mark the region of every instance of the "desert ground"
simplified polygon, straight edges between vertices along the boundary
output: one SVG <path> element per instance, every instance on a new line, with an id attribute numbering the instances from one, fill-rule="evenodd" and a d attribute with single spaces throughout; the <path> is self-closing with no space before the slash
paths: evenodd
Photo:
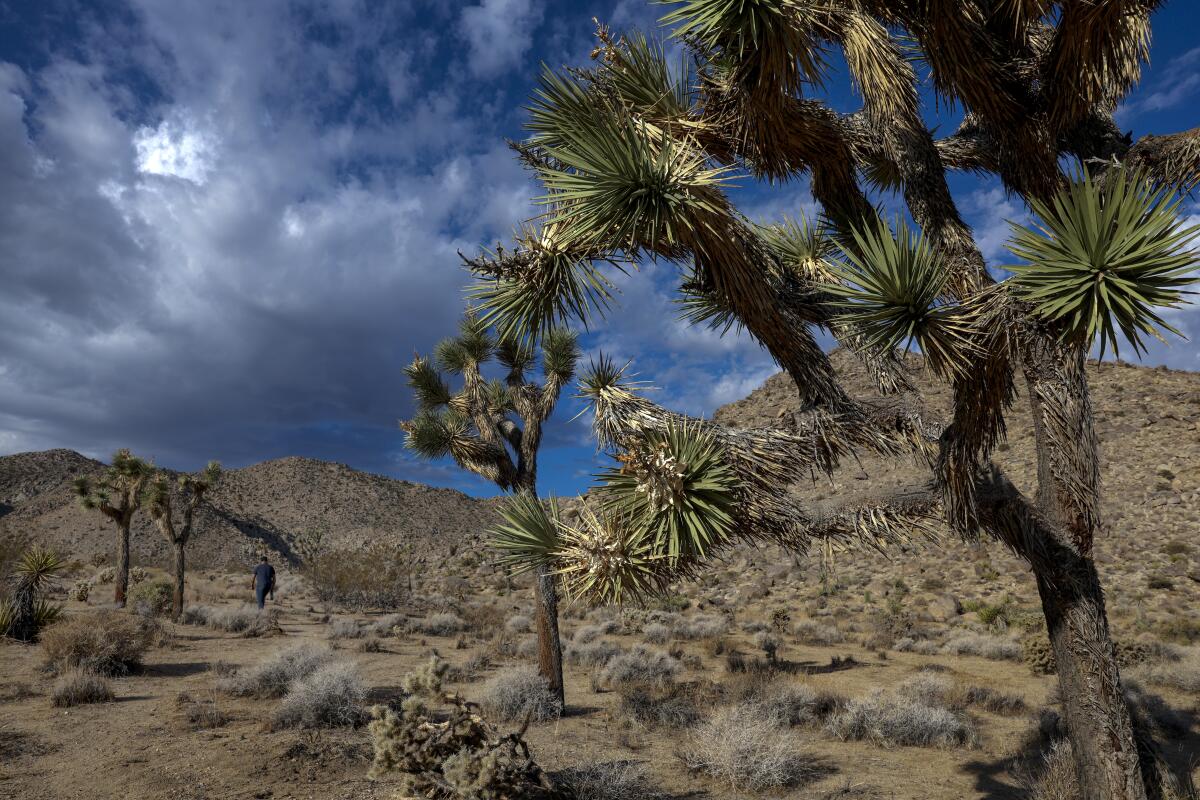
<path id="1" fill-rule="evenodd" d="M 937 578 L 897 575 L 875 593 L 860 584 L 864 568 L 830 572 L 818 561 L 792 563 L 784 554 L 749 550 L 728 561 L 727 570 L 739 576 L 740 591 L 728 599 L 697 584 L 651 607 L 619 610 L 564 607 L 567 708 L 562 718 L 532 723 L 525 735 L 539 764 L 552 774 L 600 765 L 621 770 L 622 780 L 646 797 L 1015 798 L 1027 796 L 1027 782 L 1041 768 L 1053 717 L 1054 676 L 1036 674 L 1018 640 L 1030 611 L 1019 603 L 960 607 L 909 615 L 904 608 L 935 608 L 945 595 Z M 273 720 L 281 700 L 237 696 L 222 688 L 222 679 L 301 645 L 331 650 L 333 660 L 352 662 L 363 680 L 363 706 L 398 699 L 403 677 L 438 653 L 451 664 L 447 687 L 485 705 L 518 665 L 530 663 L 529 589 L 495 576 L 457 597 L 429 592 L 397 614 L 346 613 L 318 602 L 300 577 L 285 574 L 264 619 L 249 634 L 155 619 L 152 645 L 130 674 L 111 678 L 113 701 L 55 708 L 45 646 L 5 642 L 0 648 L 4 679 L 0 705 L 0 789 L 13 798 L 369 798 L 397 796 L 397 777 L 367 778 L 372 756 L 371 736 L 362 725 L 284 727 Z M 775 724 L 772 738 L 792 756 L 796 775 L 783 787 L 750 792 L 688 764 L 688 748 L 707 745 L 705 720 L 735 707 L 761 717 L 766 706 L 797 695 L 859 702 L 875 691 L 925 699 L 946 718 L 910 722 L 946 739 L 931 746 L 907 746 L 869 735 L 859 740 L 818 717 Z M 1166 758 L 1181 775 L 1193 770 L 1200 748 L 1198 651 L 1145 635 L 1125 674 L 1139 682 Z M 244 575 L 197 573 L 188 589 L 194 615 L 254 619 Z M 87 603 L 68 601 L 67 618 L 102 614 L 104 584 Z M 624 673 L 604 664 L 640 646 L 653 658 Z M 774 658 L 764 655 L 768 639 L 775 642 Z"/>
<path id="2" fill-rule="evenodd" d="M 494 505 L 317 462 L 284 459 L 236 471 L 214 494 L 196 542 L 183 622 L 170 622 L 143 601 L 164 578 L 161 539 L 144 527 L 134 531 L 135 582 L 129 609 L 112 611 L 111 530 L 71 504 L 71 476 L 97 465 L 75 454 L 55 452 L 8 457 L 0 471 L 5 530 L 31 532 L 72 559 L 48 593 L 65 611 L 36 644 L 0 641 L 0 796 L 38 800 L 78 798 L 402 798 L 402 776 L 392 771 L 371 778 L 373 747 L 367 708 L 398 707 L 413 691 L 409 677 L 444 659 L 442 688 L 474 702 L 499 733 L 521 730 L 538 765 L 584 800 L 732 797 L 1063 800 L 1054 783 L 1064 769 L 1053 667 L 1036 589 L 1026 565 L 997 543 L 921 538 L 887 552 L 789 553 L 770 547 L 736 549 L 662 598 L 612 609 L 564 602 L 560 609 L 565 668 L 565 714 L 548 716 L 549 698 L 529 674 L 536 662 L 531 583 L 500 568 L 485 541 Z M 1103 453 L 1105 535 L 1095 552 L 1124 679 L 1142 731 L 1156 742 L 1164 768 L 1181 787 L 1200 774 L 1200 375 L 1113 364 L 1091 374 Z M 830 480 L 802 481 L 796 490 L 816 505 L 919 480 L 920 467 L 886 468 L 867 460 Z M 73 684 L 81 639 L 135 637 L 145 650 L 85 691 Z M 718 411 L 716 421 L 743 427 L 784 423 L 795 400 L 782 379 L 773 378 L 747 398 Z M 1020 400 L 1007 443 L 997 456 L 1027 489 L 1033 485 L 1033 449 Z M 280 570 L 279 592 L 263 616 L 250 605 L 249 569 L 259 551 L 271 552 Z M 319 576 L 300 565 L 291 546 L 308 522 L 335 531 Z M 378 596 L 341 598 L 317 587 L 366 581 L 383 553 L 401 566 Z M 842 353 L 835 359 L 852 387 L 866 382 Z M 385 527 L 411 516 L 414 533 Z M 948 399 L 931 386 L 932 407 Z"/>

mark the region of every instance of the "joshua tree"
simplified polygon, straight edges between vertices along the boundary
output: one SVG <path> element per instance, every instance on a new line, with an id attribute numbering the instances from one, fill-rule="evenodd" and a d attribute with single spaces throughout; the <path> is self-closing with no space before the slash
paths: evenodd
<path id="1" fill-rule="evenodd" d="M 680 263 L 684 312 L 694 322 L 746 328 L 794 380 L 803 411 L 777 429 L 742 431 L 674 414 L 640 397 L 605 359 L 583 378 L 600 442 L 623 456 L 599 507 L 574 528 L 514 506 L 505 513 L 534 545 L 501 531 L 515 559 L 565 570 L 569 588 L 601 597 L 648 590 L 695 568 L 710 551 L 738 540 L 774 540 L 785 545 L 877 543 L 947 527 L 966 538 L 991 537 L 1025 558 L 1035 575 L 1054 653 L 1083 798 L 1143 798 L 1158 791 L 1148 757 L 1140 754 L 1121 686 L 1092 550 L 1101 524 L 1098 449 L 1085 366 L 1093 340 L 1116 347 L 1121 337 L 1140 352 L 1143 336 L 1167 327 L 1153 309 L 1177 304 L 1195 262 L 1169 192 L 1200 183 L 1200 130 L 1133 140 L 1116 127 L 1112 111 L 1137 81 L 1148 50 L 1153 0 L 965 0 L 951 3 L 868 0 L 681 0 L 665 18 L 687 54 L 680 68 L 669 67 L 662 48 L 637 35 L 617 39 L 601 26 L 594 67 L 545 73 L 531 103 L 530 138 L 513 146 L 545 187 L 542 230 L 522 237 L 515 249 L 475 259 L 481 314 L 508 335 L 589 318 L 608 297 L 604 262 L 646 255 Z M 786 486 L 808 470 L 831 472 L 851 452 L 864 450 L 891 458 L 919 454 L 930 464 L 931 482 L 867 505 L 819 517 L 798 506 Z M 1027 263 L 1001 283 L 991 273 L 946 184 L 951 169 L 993 175 L 1040 218 L 1037 229 L 1015 228 L 1010 249 Z M 724 189 L 738 174 L 779 184 L 807 175 L 824 222 L 755 225 L 736 210 Z M 1021 376 L 1032 408 L 1039 468 L 1037 497 L 1025 497 L 991 461 Z M 932 371 L 954 389 L 953 416 L 945 425 L 926 418 L 896 357 L 897 349 L 916 341 Z M 827 330 L 868 364 L 884 397 L 866 403 L 848 397 L 813 334 Z M 837 112 L 803 93 L 827 80 L 825 51 L 839 48 L 864 107 L 854 114 Z M 927 80 L 945 102 L 965 111 L 957 131 L 940 139 L 922 118 L 918 85 Z M 862 183 L 899 193 L 920 233 L 880 221 Z"/>
<path id="2" fill-rule="evenodd" d="M 153 469 L 149 462 L 135 456 L 127 449 L 120 449 L 114 453 L 111 464 L 100 479 L 94 482 L 86 477 L 77 478 L 73 486 L 84 509 L 97 510 L 115 523 L 118 534 L 118 560 L 114 586 L 114 602 L 117 609 L 125 606 L 129 580 L 130 554 L 130 528 L 133 516 L 141 505 L 143 490 L 151 477 Z"/>
<path id="3" fill-rule="evenodd" d="M 488 479 L 505 491 L 516 493 L 536 504 L 537 460 L 545 423 L 554 410 L 563 387 L 573 378 L 579 353 L 575 333 L 561 329 L 539 329 L 543 383 L 527 380 L 527 373 L 536 366 L 537 354 L 533 340 L 494 335 L 489 326 L 468 310 L 460 324 L 459 335 L 440 342 L 435 349 L 434 360 L 418 356 L 405 370 L 420 409 L 414 419 L 401 423 L 408 447 L 427 459 L 449 456 L 461 467 Z M 538 567 L 535 583 L 540 674 L 547 680 L 563 706 L 562 659 L 557 616 L 557 591 L 550 567 Z M 508 371 L 504 380 L 485 380 L 481 368 L 494 358 Z M 441 371 L 462 377 L 461 391 L 452 393 Z"/>
<path id="4" fill-rule="evenodd" d="M 173 564 L 174 586 L 172 602 L 172 618 L 177 620 L 183 611 L 185 582 L 185 548 L 192 532 L 194 515 L 206 492 L 216 484 L 221 474 L 221 464 L 211 460 L 198 477 L 184 474 L 176 480 L 182 508 L 182 522 L 177 528 L 173 514 L 174 502 L 170 483 L 165 475 L 157 473 L 150 482 L 145 492 L 144 501 L 153 520 L 173 548 Z"/>
<path id="5" fill-rule="evenodd" d="M 62 611 L 60 607 L 46 604 L 45 600 L 39 600 L 38 596 L 49 584 L 65 564 L 56 553 L 35 546 L 22 553 L 13 572 L 14 583 L 12 595 L 5 609 L 0 609 L 0 616 L 7 618 L 0 626 L 0 633 L 21 641 L 35 641 L 41 628 L 54 621 Z"/>

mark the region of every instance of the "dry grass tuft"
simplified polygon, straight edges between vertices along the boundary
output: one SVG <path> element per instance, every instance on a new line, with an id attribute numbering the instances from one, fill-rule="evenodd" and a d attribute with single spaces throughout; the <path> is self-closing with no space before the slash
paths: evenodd
<path id="1" fill-rule="evenodd" d="M 723 783 L 732 791 L 759 791 L 772 788 L 793 786 L 820 775 L 825 771 L 794 749 L 788 736 L 781 735 L 779 720 L 759 704 L 747 703 L 722 708 L 692 731 L 679 756 L 690 770 L 701 772 Z"/>
<path id="2" fill-rule="evenodd" d="M 325 663 L 309 674 L 296 680 L 287 691 L 272 718 L 274 727 L 292 727 L 319 728 L 355 725 L 363 719 L 363 703 L 366 697 L 366 690 L 356 665 L 351 662 L 339 661 Z"/>
<path id="3" fill-rule="evenodd" d="M 680 662 L 666 652 L 641 645 L 636 645 L 629 650 L 621 653 L 610 659 L 600 674 L 600 682 L 611 689 L 619 689 L 629 686 L 663 686 L 673 681 L 682 668 Z"/>
<path id="4" fill-rule="evenodd" d="M 492 676 L 484 686 L 480 694 L 480 705 L 490 716 L 506 721 L 522 721 L 528 716 L 531 720 L 539 722 L 556 718 L 561 714 L 562 708 L 546 680 L 539 675 L 536 669 L 530 666 L 520 666 L 504 670 Z"/>
<path id="5" fill-rule="evenodd" d="M 305 644 L 282 650 L 254 666 L 244 670 L 239 670 L 218 680 L 217 689 L 232 695 L 265 698 L 283 697 L 294 683 L 334 660 L 333 653 L 326 648 Z"/>
<path id="6" fill-rule="evenodd" d="M 153 643 L 154 631 L 138 616 L 117 611 L 108 610 L 95 613 L 73 615 L 45 630 L 41 636 L 41 644 L 46 665 L 56 673 L 78 667 L 104 675 L 123 675 L 140 666 L 145 653 Z"/>
<path id="7" fill-rule="evenodd" d="M 110 683 L 105 677 L 89 669 L 76 667 L 63 672 L 53 686 L 51 693 L 51 702 L 54 707 L 71 707 L 83 704 L 110 702 L 115 696 Z"/>

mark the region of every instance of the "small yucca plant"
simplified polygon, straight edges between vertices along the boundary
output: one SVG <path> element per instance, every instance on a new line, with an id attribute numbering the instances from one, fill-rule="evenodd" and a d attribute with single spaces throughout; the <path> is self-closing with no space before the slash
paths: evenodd
<path id="1" fill-rule="evenodd" d="M 14 586 L 12 596 L 0 610 L 0 633 L 22 641 L 34 641 L 41 629 L 57 620 L 61 613 L 61 607 L 49 603 L 38 597 L 49 585 L 56 575 L 64 566 L 64 562 L 56 553 L 35 546 L 24 552 L 18 561 L 13 573 Z"/>

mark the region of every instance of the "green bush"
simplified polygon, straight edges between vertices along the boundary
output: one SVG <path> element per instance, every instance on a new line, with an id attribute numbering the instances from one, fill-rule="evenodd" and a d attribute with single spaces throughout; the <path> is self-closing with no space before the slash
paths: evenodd
<path id="1" fill-rule="evenodd" d="M 152 613 L 156 615 L 168 615 L 172 609 L 173 587 L 168 580 L 156 580 L 154 581 L 147 581 L 134 585 L 129 594 L 130 603 L 135 608 L 142 604 Z"/>

